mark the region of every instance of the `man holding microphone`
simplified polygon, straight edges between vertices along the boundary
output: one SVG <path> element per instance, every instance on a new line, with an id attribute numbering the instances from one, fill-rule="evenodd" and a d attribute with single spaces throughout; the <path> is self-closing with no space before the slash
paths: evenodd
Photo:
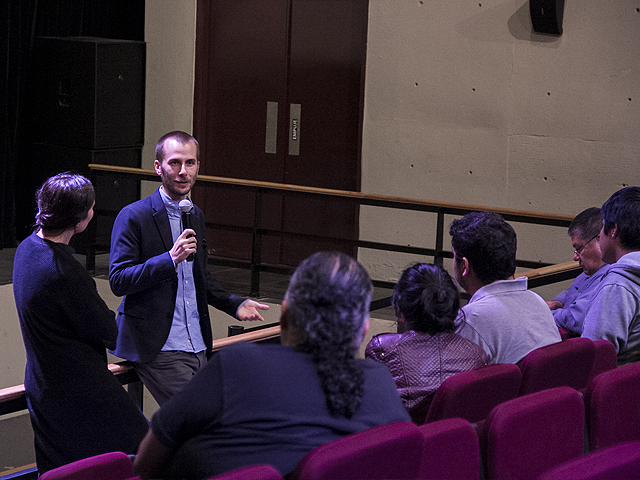
<path id="1" fill-rule="evenodd" d="M 163 184 L 150 196 L 126 206 L 117 216 L 112 231 L 109 276 L 110 287 L 115 295 L 124 297 L 116 315 L 119 333 L 114 355 L 132 361 L 140 378 L 156 400 L 161 405 L 184 386 L 206 362 L 212 347 L 212 334 L 208 308 L 209 304 L 240 320 L 264 320 L 258 310 L 267 310 L 269 306 L 228 293 L 207 270 L 207 250 L 203 212 L 192 204 L 188 196 L 196 180 L 200 165 L 198 143 L 194 137 L 182 131 L 173 131 L 162 136 L 156 145 L 154 167 Z"/>

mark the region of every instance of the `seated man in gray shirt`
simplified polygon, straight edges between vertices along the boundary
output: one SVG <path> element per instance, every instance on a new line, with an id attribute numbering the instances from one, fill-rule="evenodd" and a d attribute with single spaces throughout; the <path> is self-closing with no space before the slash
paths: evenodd
<path id="1" fill-rule="evenodd" d="M 553 300 L 547 302 L 557 325 L 568 330 L 572 336 L 581 336 L 583 329 L 583 324 L 587 309 L 609 267 L 601 258 L 600 241 L 600 232 L 602 225 L 601 208 L 593 207 L 585 210 L 576 216 L 569 226 L 568 232 L 574 249 L 573 260 L 578 261 L 583 271 L 572 283 L 569 289 L 562 292 Z"/>
<path id="2" fill-rule="evenodd" d="M 452 222 L 450 229 L 455 279 L 472 296 L 467 305 L 460 309 L 457 321 L 460 335 L 480 345 L 487 354 L 490 363 L 517 363 L 533 349 L 562 341 L 550 310 L 542 298 L 528 289 L 528 280 L 525 276 L 514 280 L 516 256 L 516 233 L 500 214 L 489 212 L 474 212 Z"/>

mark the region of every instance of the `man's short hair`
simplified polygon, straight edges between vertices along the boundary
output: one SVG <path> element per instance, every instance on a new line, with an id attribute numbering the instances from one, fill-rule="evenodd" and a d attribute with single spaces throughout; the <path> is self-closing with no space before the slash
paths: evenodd
<path id="1" fill-rule="evenodd" d="M 601 209 L 597 207 L 591 207 L 578 214 L 571 222 L 568 229 L 568 235 L 571 236 L 576 235 L 582 239 L 587 241 L 598 235 L 602 227 L 602 220 Z"/>
<path id="2" fill-rule="evenodd" d="M 190 142 L 194 142 L 196 146 L 196 160 L 199 161 L 199 144 L 197 140 L 191 135 L 183 131 L 172 131 L 162 136 L 158 141 L 156 145 L 155 152 L 155 159 L 162 163 L 164 159 L 165 154 L 164 149 L 164 145 L 166 141 L 170 139 L 174 139 L 181 143 L 182 145 L 186 145 Z"/>
<path id="3" fill-rule="evenodd" d="M 472 212 L 451 223 L 449 232 L 452 238 L 451 242 L 457 258 L 466 257 L 478 279 L 485 284 L 511 277 L 515 272 L 516 252 L 517 244 L 515 231 L 504 219 L 499 213 L 486 212 Z"/>
<path id="4" fill-rule="evenodd" d="M 640 250 L 640 187 L 634 186 L 630 187 L 626 187 L 614 193 L 602 206 L 601 213 L 605 235 L 608 234 L 617 224 L 620 243 L 623 248 L 631 250 Z"/>

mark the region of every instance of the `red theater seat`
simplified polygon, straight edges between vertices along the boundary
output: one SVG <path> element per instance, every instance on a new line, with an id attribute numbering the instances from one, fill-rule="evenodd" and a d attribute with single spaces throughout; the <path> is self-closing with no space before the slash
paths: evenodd
<path id="1" fill-rule="evenodd" d="M 611 446 L 584 456 L 548 471 L 540 476 L 538 480 L 636 480 L 640 478 L 640 441 Z"/>
<path id="2" fill-rule="evenodd" d="M 522 380 L 519 395 L 523 395 L 554 387 L 568 386 L 578 390 L 586 388 L 591 371 L 593 367 L 595 356 L 595 346 L 593 340 L 577 337 L 536 349 L 524 357 L 520 363 L 520 368 L 522 372 Z"/>
<path id="3" fill-rule="evenodd" d="M 520 370 L 516 365 L 504 363 L 486 366 L 455 374 L 444 381 L 435 393 L 429 409 L 426 416 L 425 423 L 448 418 L 460 417 L 474 423 L 485 419 L 493 407 L 505 401 L 516 397 L 519 391 L 522 376 Z"/>
<path id="4" fill-rule="evenodd" d="M 534 480 L 543 472 L 579 457 L 584 453 L 584 406 L 581 395 L 574 389 L 567 387 L 558 387 L 526 395 L 504 402 L 493 409 L 486 421 L 483 431 L 483 443 L 486 449 L 484 456 L 486 477 L 495 480 Z"/>
<path id="5" fill-rule="evenodd" d="M 593 379 L 587 388 L 584 397 L 590 450 L 593 451 L 620 443 L 632 441 L 640 441 L 640 363 L 623 365 L 600 374 Z"/>
<path id="6" fill-rule="evenodd" d="M 477 433 L 471 423 L 461 418 L 451 418 L 426 424 L 419 427 L 423 437 L 423 452 L 420 470 L 418 478 L 423 479 L 458 480 L 477 480 L 479 476 L 479 446 Z"/>
<path id="7" fill-rule="evenodd" d="M 283 480 L 283 477 L 277 469 L 271 465 L 254 465 L 236 469 L 207 479 L 205 480 Z"/>
<path id="8" fill-rule="evenodd" d="M 80 460 L 48 471 L 39 477 L 40 480 L 121 480 L 130 479 L 134 476 L 133 465 L 130 459 L 125 453 L 119 452 L 111 452 Z"/>
<path id="9" fill-rule="evenodd" d="M 398 422 L 376 427 L 338 439 L 314 449 L 305 456 L 291 474 L 287 475 L 288 480 L 298 479 L 303 480 L 351 480 L 366 479 L 370 480 L 395 479 L 414 479 L 418 477 L 422 456 L 422 434 L 414 422 Z"/>

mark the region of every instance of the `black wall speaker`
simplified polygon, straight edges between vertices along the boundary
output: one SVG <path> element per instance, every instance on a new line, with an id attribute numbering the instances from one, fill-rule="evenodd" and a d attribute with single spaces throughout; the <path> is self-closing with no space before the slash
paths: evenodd
<path id="1" fill-rule="evenodd" d="M 140 168 L 142 148 L 117 148 L 98 150 L 91 150 L 58 145 L 36 143 L 31 146 L 31 156 L 37 166 L 31 174 L 31 191 L 35 192 L 44 181 L 52 175 L 66 171 L 83 174 L 91 179 L 91 173 L 88 167 L 90 163 Z M 93 221 L 97 231 L 96 243 L 98 247 L 109 247 L 111 230 L 116 215 L 123 207 L 138 200 L 140 196 L 140 182 L 135 177 L 114 173 L 97 175 L 94 185 L 96 196 L 95 210 L 100 212 Z M 86 241 L 86 234 L 80 234 L 74 241 L 74 247 L 81 253 L 85 253 Z M 35 199 L 32 199 L 31 210 L 36 213 Z M 33 222 L 33 213 L 30 218 Z"/>
<path id="2" fill-rule="evenodd" d="M 530 14 L 534 32 L 555 35 L 562 35 L 563 31 L 562 25 L 563 21 L 564 0 L 530 0 Z"/>
<path id="3" fill-rule="evenodd" d="M 92 37 L 36 37 L 34 53 L 34 139 L 38 142 L 92 149 L 121 147 L 142 146 L 144 142 L 144 102 L 146 59 L 146 43 L 139 41 L 117 40 Z"/>

